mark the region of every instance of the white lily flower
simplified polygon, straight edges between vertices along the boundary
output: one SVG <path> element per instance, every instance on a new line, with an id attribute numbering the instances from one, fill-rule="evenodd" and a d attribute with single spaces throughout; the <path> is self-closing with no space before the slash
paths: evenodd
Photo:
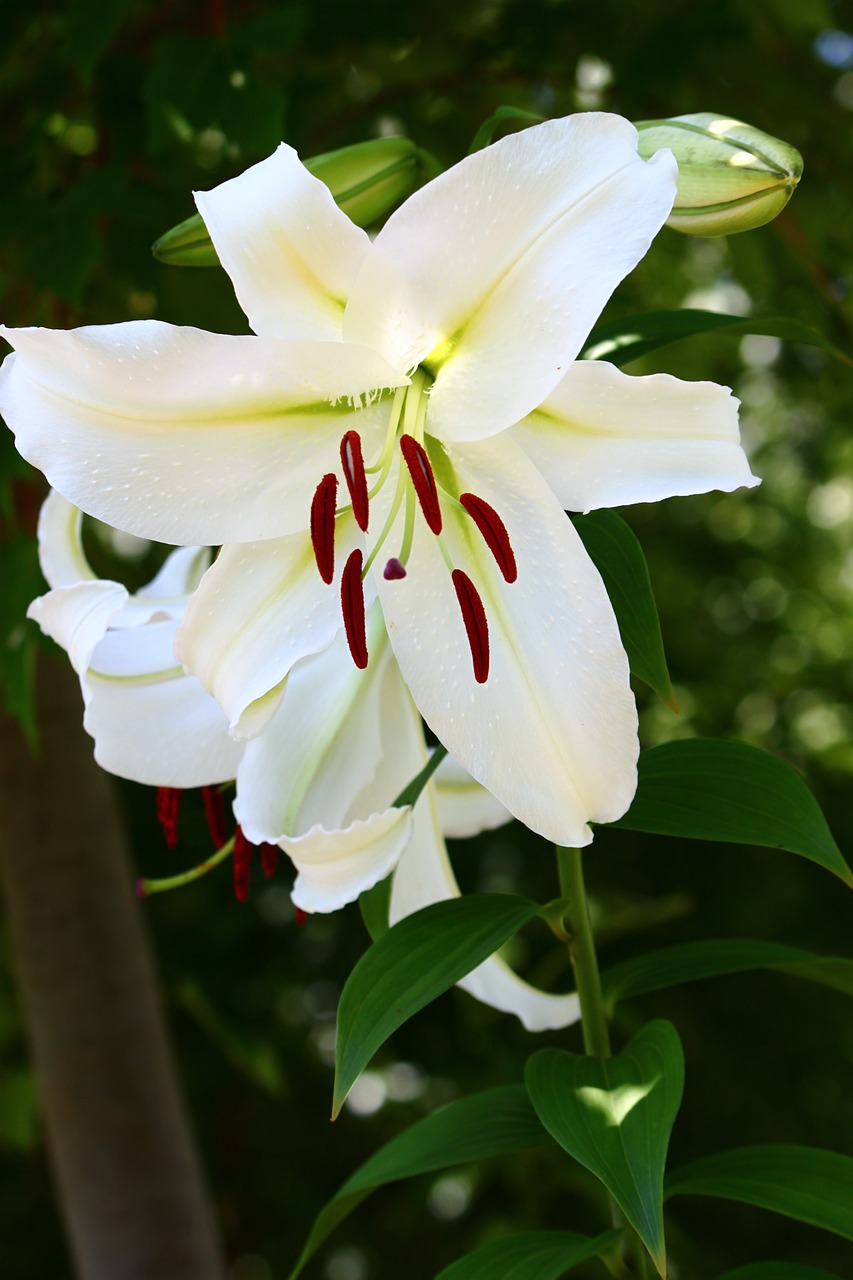
<path id="1" fill-rule="evenodd" d="M 427 757 L 420 720 L 385 639 L 378 604 L 369 619 L 376 658 L 366 673 L 353 667 L 343 636 L 322 654 L 304 659 L 294 667 L 285 695 L 266 732 L 247 744 L 233 741 L 222 709 L 193 676 L 185 674 L 172 657 L 173 634 L 210 555 L 202 548 L 182 548 L 172 553 L 154 579 L 132 597 L 120 583 L 97 579 L 87 560 L 81 540 L 82 513 L 54 491 L 44 502 L 38 528 L 40 564 L 51 590 L 33 602 L 28 612 L 55 641 L 67 649 L 82 684 L 87 729 L 95 740 L 95 757 L 108 772 L 159 787 L 198 787 L 237 778 L 236 815 L 251 842 L 281 844 L 298 871 L 292 899 L 304 911 L 328 912 L 346 904 L 397 867 L 391 899 L 391 923 L 435 901 L 459 895 L 442 835 L 469 836 L 507 822 L 511 815 L 448 756 L 415 807 L 392 808 L 391 801 L 423 767 Z M 485 1003 L 519 1017 L 531 1031 L 566 1026 L 579 1016 L 576 995 L 550 995 L 525 983 L 500 959 L 492 956 L 458 984 Z"/>
<path id="2" fill-rule="evenodd" d="M 662 377 L 630 378 L 606 364 L 575 363 L 589 328 L 616 285 L 639 261 L 673 205 L 676 165 L 667 151 L 641 161 L 634 127 L 618 117 L 592 113 L 541 124 L 469 157 L 409 198 L 371 244 L 287 147 L 196 201 L 255 334 L 236 338 L 146 321 L 60 333 L 36 329 L 4 332 L 16 350 L 0 372 L 0 405 L 23 453 L 69 498 L 96 516 L 131 532 L 172 542 L 225 544 L 191 601 L 177 639 L 177 654 L 223 707 L 235 737 L 251 739 L 268 729 L 294 665 L 328 647 L 344 625 L 353 660 L 363 668 L 370 658 L 365 616 L 378 593 L 392 648 L 419 712 L 464 768 L 532 829 L 561 844 L 582 846 L 592 839 L 589 824 L 621 817 L 635 792 L 638 743 L 627 661 L 601 580 L 564 514 L 565 504 L 580 510 L 755 483 L 739 443 L 736 403 L 726 388 Z"/>

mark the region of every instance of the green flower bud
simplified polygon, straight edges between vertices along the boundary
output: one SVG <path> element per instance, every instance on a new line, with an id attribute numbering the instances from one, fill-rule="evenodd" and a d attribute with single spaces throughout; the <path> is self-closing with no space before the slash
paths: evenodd
<path id="1" fill-rule="evenodd" d="M 666 225 L 691 235 L 714 236 L 751 230 L 772 220 L 785 206 L 802 176 L 803 162 L 795 148 L 747 124 L 708 111 L 669 119 L 637 122 L 640 155 L 646 160 L 661 147 L 671 148 L 679 166 L 676 199 Z"/>
<path id="2" fill-rule="evenodd" d="M 401 202 L 428 176 L 433 176 L 437 169 L 436 161 L 403 136 L 375 139 L 310 158 L 304 162 L 307 169 L 327 185 L 340 208 L 359 226 L 366 227 L 387 214 Z M 171 265 L 188 266 L 217 266 L 218 258 L 201 216 L 195 215 L 174 227 L 158 239 L 151 248 L 156 259 Z"/>

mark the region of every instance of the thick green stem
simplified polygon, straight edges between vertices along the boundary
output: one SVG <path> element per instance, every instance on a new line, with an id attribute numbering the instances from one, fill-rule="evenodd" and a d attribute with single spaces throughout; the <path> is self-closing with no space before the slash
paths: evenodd
<path id="1" fill-rule="evenodd" d="M 570 936 L 569 953 L 574 972 L 581 1007 L 582 1027 L 585 1052 L 591 1056 L 603 1059 L 610 1056 L 609 1030 L 605 1013 L 597 959 L 584 883 L 580 850 L 557 846 L 558 870 L 561 894 L 566 903 L 564 918 Z"/>

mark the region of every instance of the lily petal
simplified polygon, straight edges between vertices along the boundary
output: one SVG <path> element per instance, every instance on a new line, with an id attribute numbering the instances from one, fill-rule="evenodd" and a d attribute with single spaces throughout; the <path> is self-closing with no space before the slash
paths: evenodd
<path id="1" fill-rule="evenodd" d="M 450 574 L 423 519 L 416 519 L 414 542 L 405 579 L 388 582 L 378 576 L 378 589 L 392 645 L 414 700 L 431 728 L 463 766 L 525 824 L 553 842 L 581 847 L 593 838 L 587 822 L 611 822 L 625 812 L 635 791 L 638 748 L 636 710 L 629 682 L 628 665 L 610 602 L 598 573 L 549 487 L 513 441 L 505 436 L 472 446 L 456 446 L 442 458 L 431 455 L 439 482 L 457 492 L 472 491 L 492 505 L 504 520 L 518 565 L 518 581 L 506 584 L 472 520 L 462 510 L 446 507 L 444 537 L 452 562 L 467 571 L 483 601 L 491 639 L 491 669 L 485 684 L 475 682 L 470 649 Z M 392 542 L 403 538 L 401 515 Z"/>
<path id="2" fill-rule="evenodd" d="M 177 620 L 170 619 L 109 632 L 92 656 L 91 666 L 82 681 L 86 708 L 83 725 L 95 740 L 95 758 L 101 766 L 112 773 L 148 785 L 187 788 L 218 783 L 235 778 L 243 747 L 229 736 L 226 716 L 194 677 L 185 675 L 172 656 Z"/>
<path id="3" fill-rule="evenodd" d="M 444 836 L 451 838 L 466 838 L 503 825 L 512 819 L 512 814 L 489 791 L 474 780 L 451 755 L 443 759 L 434 776 L 434 788 L 440 827 Z"/>
<path id="4" fill-rule="evenodd" d="M 90 514 L 131 533 L 177 544 L 214 544 L 280 536 L 303 527 L 318 478 L 339 466 L 339 441 L 349 428 L 382 434 L 389 408 L 383 402 L 356 408 L 377 391 L 407 382 L 374 353 L 342 343 L 282 342 L 250 336 L 217 335 L 151 320 L 66 331 L 38 329 L 0 330 L 16 350 L 0 368 L 0 408 L 16 435 L 19 452 L 45 473 L 55 488 Z"/>
<path id="5" fill-rule="evenodd" d="M 322 582 L 309 535 L 302 533 L 256 543 L 225 545 L 190 600 L 176 642 L 176 657 L 197 677 L 225 711 L 235 738 L 252 738 L 266 728 L 283 696 L 285 677 L 299 659 L 327 648 L 342 627 L 339 572 L 362 536 L 351 517 L 341 517 L 336 526 L 337 577 L 330 585 Z M 370 579 L 365 585 L 369 601 L 374 594 Z"/>
<path id="6" fill-rule="evenodd" d="M 335 911 L 390 874 L 411 837 L 412 813 L 410 807 L 392 808 L 363 820 L 358 819 L 345 829 L 331 833 L 318 825 L 303 836 L 283 839 L 281 845 L 291 857 L 298 872 L 291 895 L 295 906 L 309 913 Z"/>
<path id="7" fill-rule="evenodd" d="M 282 143 L 273 155 L 210 191 L 194 193 L 196 201 L 220 260 L 231 279 L 239 301 L 255 333 L 265 337 L 340 341 L 343 309 L 361 263 L 369 248 L 369 237 L 338 208 L 327 186 L 307 171 L 292 148 Z"/>
<path id="8" fill-rule="evenodd" d="M 580 511 L 706 492 L 713 489 L 726 491 L 758 484 L 740 444 L 737 400 L 727 388 L 711 382 L 686 382 L 665 373 L 631 377 L 605 361 L 577 361 L 540 407 L 511 430 L 513 435 L 548 480 L 565 510 Z"/>
<path id="9" fill-rule="evenodd" d="M 416 808 L 412 838 L 402 855 L 393 877 L 389 913 L 390 924 L 432 903 L 459 896 L 459 889 L 448 859 L 439 824 L 439 812 L 432 786 L 428 787 Z M 491 956 L 457 984 L 485 1004 L 518 1017 L 530 1032 L 561 1028 L 577 1021 L 580 1013 L 577 994 L 557 995 L 544 992 L 525 982 L 499 956 Z"/>
<path id="10" fill-rule="evenodd" d="M 421 362 L 437 374 L 430 398 L 428 431 L 446 440 L 469 441 L 488 437 L 524 417 L 549 394 L 577 353 L 613 289 L 638 262 L 669 213 L 675 193 L 676 165 L 670 153 L 661 151 L 648 164 L 638 157 L 636 129 L 621 118 L 595 112 L 544 123 L 510 136 L 462 161 L 410 197 L 379 233 L 357 279 L 344 316 L 344 337 L 379 350 L 395 368 L 410 369 Z"/>
<path id="11" fill-rule="evenodd" d="M 67 651 L 75 672 L 81 676 L 86 672 L 95 648 L 102 640 L 110 626 L 129 600 L 129 594 L 123 586 L 112 581 L 93 580 L 59 587 L 32 601 L 26 615 L 37 622 L 42 631 Z"/>
<path id="12" fill-rule="evenodd" d="M 38 541 L 40 568 L 50 588 L 66 587 L 86 580 L 96 580 L 96 576 L 90 566 L 83 550 L 81 533 L 83 512 L 53 489 L 42 504 L 38 522 Z"/>

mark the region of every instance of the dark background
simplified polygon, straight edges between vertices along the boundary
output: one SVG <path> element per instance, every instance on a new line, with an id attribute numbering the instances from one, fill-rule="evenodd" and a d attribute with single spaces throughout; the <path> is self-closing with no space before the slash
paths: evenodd
<path id="1" fill-rule="evenodd" d="M 483 0 L 479 3 L 146 3 L 140 0 L 14 5 L 4 0 L 0 101 L 6 145 L 0 159 L 0 316 L 6 323 L 64 326 L 148 316 L 239 332 L 244 322 L 221 272 L 164 268 L 150 257 L 150 242 L 193 211 L 190 189 L 215 185 L 288 140 L 305 156 L 390 131 L 405 132 L 449 164 L 464 154 L 481 121 L 506 102 L 547 115 L 604 107 L 636 120 L 709 109 L 744 119 L 798 146 L 806 160 L 802 187 L 777 223 L 744 236 L 703 242 L 665 231 L 611 303 L 607 317 L 687 304 L 746 314 L 797 316 L 849 350 L 851 325 L 853 74 L 853 8 L 826 0 L 722 0 L 629 5 L 617 0 Z M 732 384 L 743 403 L 743 433 L 761 489 L 625 510 L 648 555 L 682 718 L 638 689 L 645 745 L 688 734 L 735 736 L 775 750 L 806 773 L 848 858 L 851 852 L 853 512 L 852 372 L 814 348 L 704 335 L 632 366 Z M 197 885 L 146 903 L 185 1086 L 232 1264 L 229 1280 L 277 1280 L 287 1274 L 314 1215 L 340 1182 L 381 1142 L 442 1101 L 492 1083 L 517 1081 L 534 1042 L 516 1025 L 455 992 L 416 1017 L 377 1058 L 353 1109 L 329 1126 L 330 1050 L 338 988 L 367 941 L 356 908 L 295 927 L 285 871 L 238 907 L 225 868 Z M 743 1142 L 805 1142 L 853 1154 L 853 1026 L 846 997 L 769 973 L 698 984 L 632 1002 L 619 1012 L 617 1041 L 651 1015 L 671 1018 L 685 1043 L 688 1087 L 672 1141 L 671 1164 Z M 693 844 L 601 830 L 586 860 L 605 966 L 652 946 L 704 937 L 751 936 L 850 955 L 851 901 L 843 885 L 813 864 L 775 851 Z M 459 1253 L 506 1229 L 543 1226 L 598 1230 L 602 1222 L 555 1154 L 534 1153 L 388 1189 L 368 1201 L 336 1234 L 307 1274 L 334 1280 L 428 1280 Z M 70 1274 L 48 1179 L 39 1118 L 7 956 L 0 972 L 0 1224 L 3 1275 L 12 1280 Z M 730 1265 L 772 1256 L 853 1274 L 851 1245 L 779 1218 L 722 1201 L 676 1200 L 667 1229 L 680 1276 L 709 1280 Z M 37 629 L 21 622 L 27 601 L 41 590 L 31 534 L 42 489 L 1 437 L 3 519 L 0 668 L 8 707 L 29 724 Z M 557 890 L 550 849 L 516 825 L 452 851 L 466 888 L 515 887 L 544 900 Z M 208 848 L 199 801 L 187 797 L 179 854 L 164 851 L 150 791 L 125 785 L 122 791 L 140 870 L 160 876 L 200 859 Z M 515 961 L 544 983 L 569 983 L 534 930 L 516 944 Z M 625 909 L 663 899 L 662 923 L 625 933 Z M 550 1041 L 580 1048 L 577 1030 Z"/>

